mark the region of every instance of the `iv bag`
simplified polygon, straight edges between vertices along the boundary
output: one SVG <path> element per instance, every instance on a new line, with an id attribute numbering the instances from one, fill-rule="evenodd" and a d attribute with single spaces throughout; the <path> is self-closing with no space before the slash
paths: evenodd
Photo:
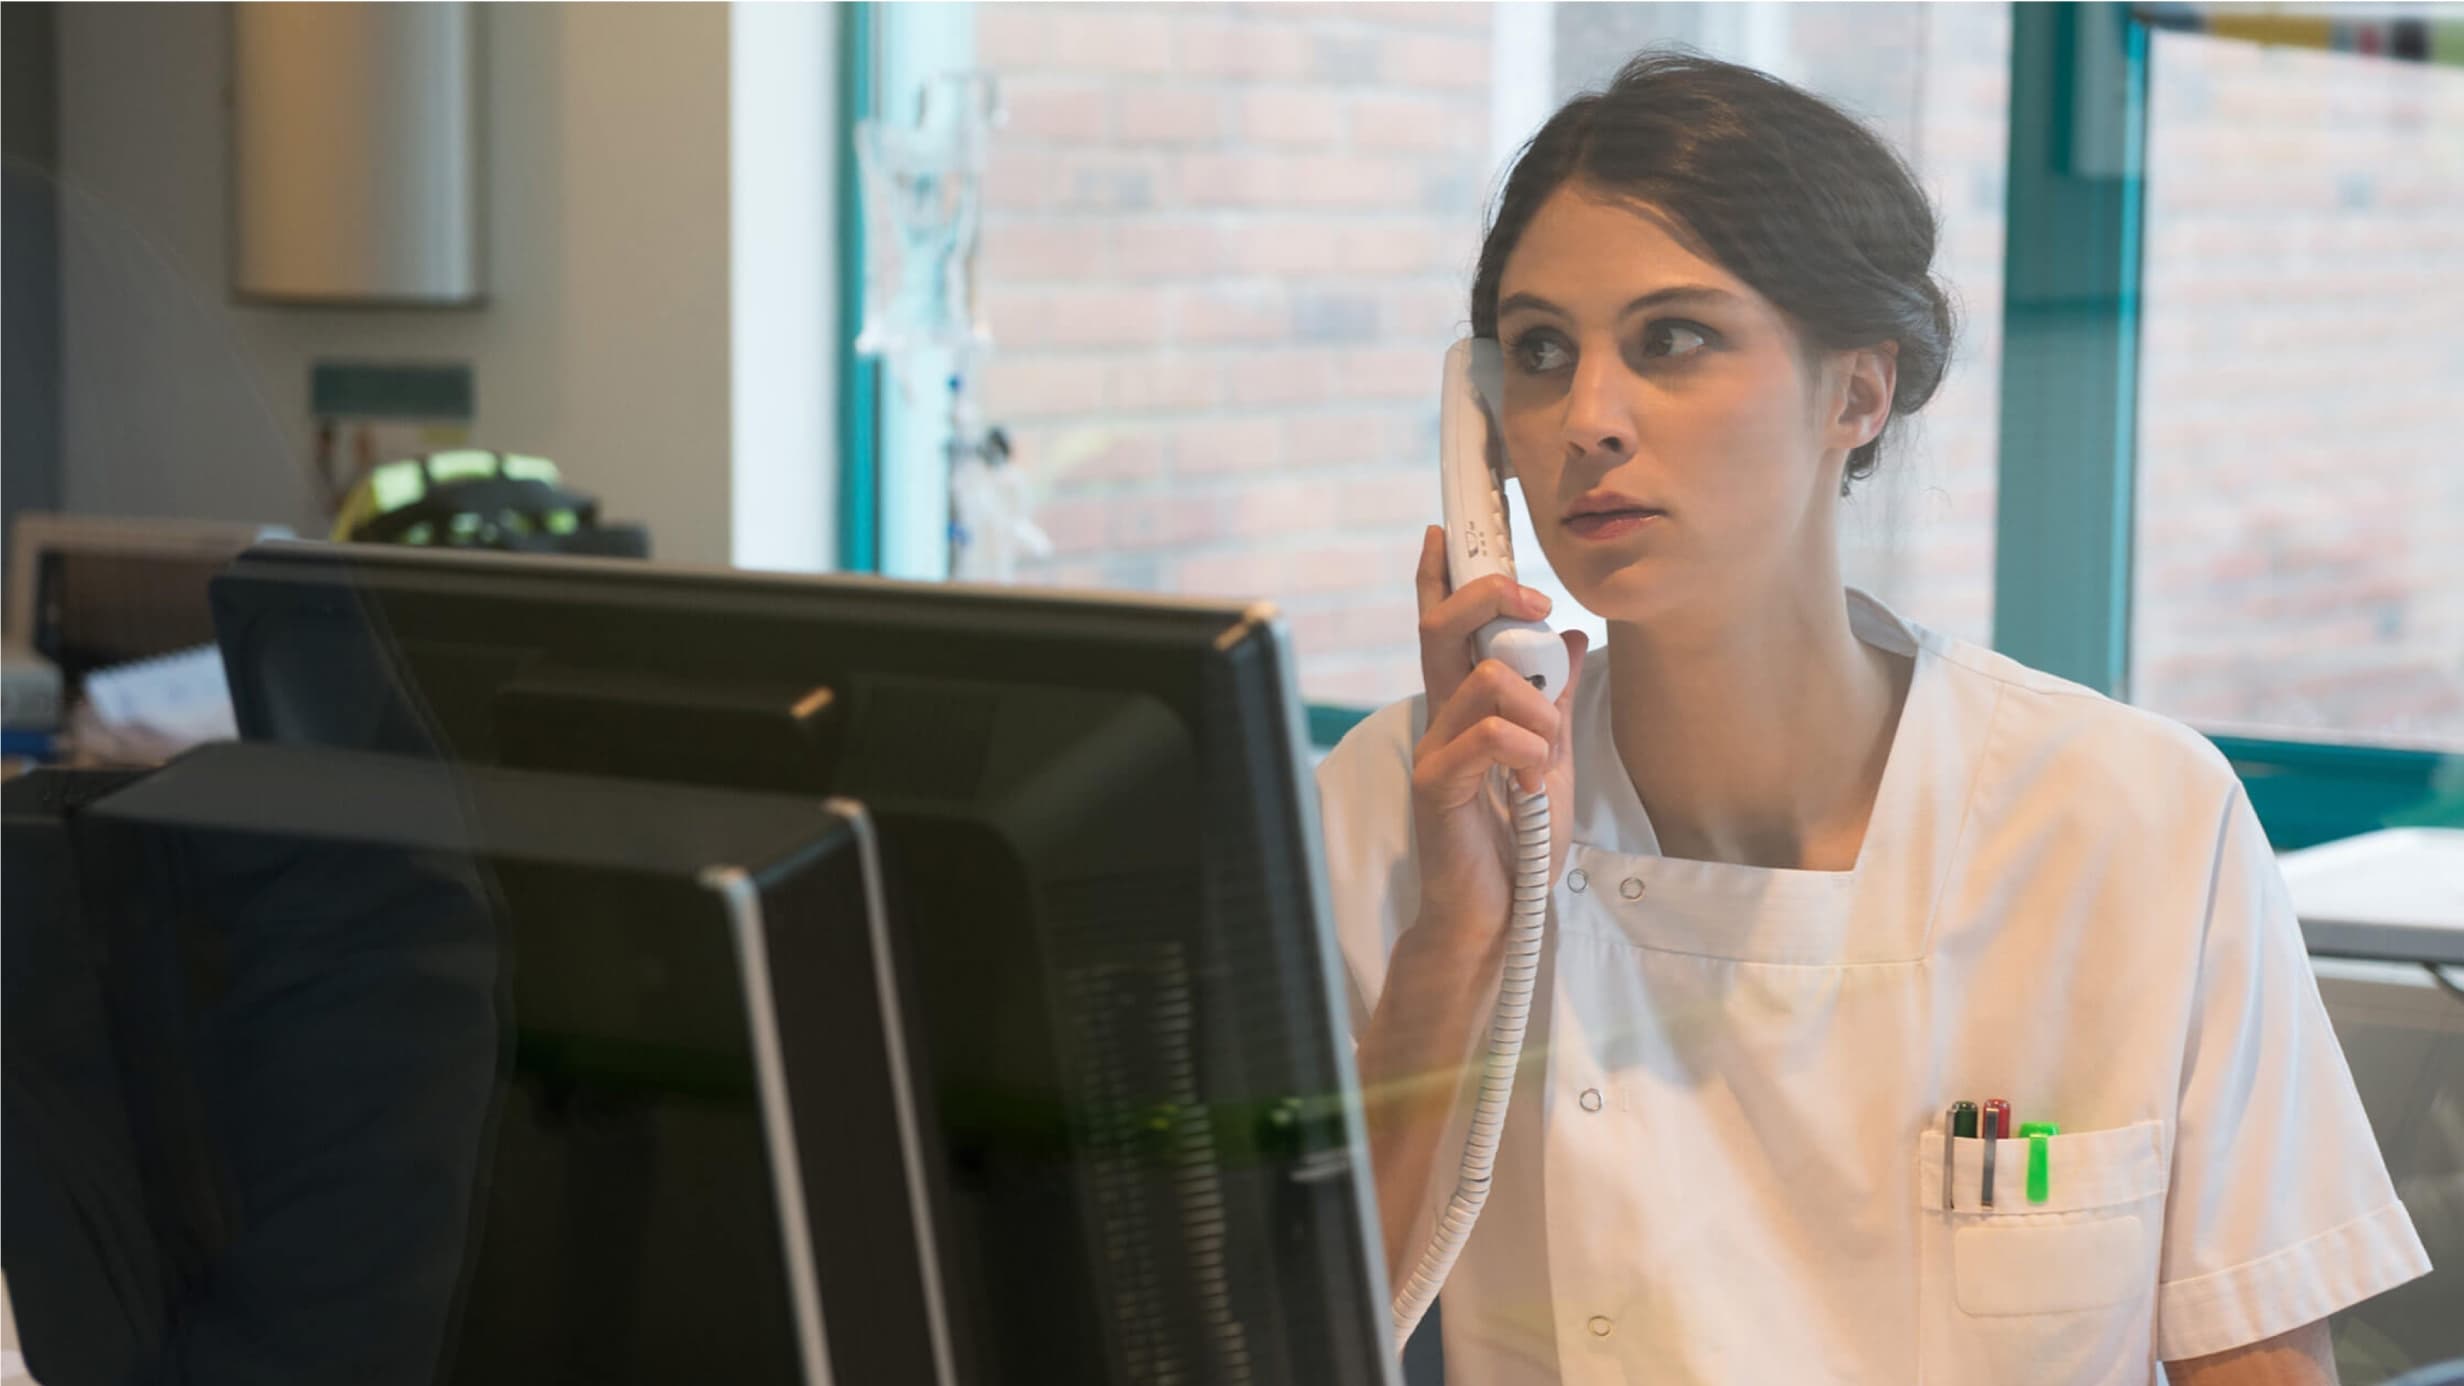
<path id="1" fill-rule="evenodd" d="M 862 121 L 856 135 L 866 228 L 863 326 L 854 347 L 859 353 L 899 357 L 919 349 L 980 351 L 990 346 L 990 333 L 979 317 L 975 279 L 982 178 L 989 132 L 1001 118 L 991 73 L 954 71 L 926 82 L 915 126 L 876 120 Z"/>

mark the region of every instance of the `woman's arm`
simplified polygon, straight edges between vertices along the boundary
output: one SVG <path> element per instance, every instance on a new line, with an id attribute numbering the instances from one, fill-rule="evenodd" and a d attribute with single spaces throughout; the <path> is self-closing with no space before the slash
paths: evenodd
<path id="1" fill-rule="evenodd" d="M 1402 1261 L 1420 1250 L 1401 1244 L 1424 1213 L 1432 1164 L 1460 1089 L 1465 1059 L 1495 985 L 1505 939 L 1498 929 L 1458 927 L 1425 916 L 1397 938 L 1383 991 L 1359 1047 L 1357 1058 L 1390 1285 L 1411 1268 Z"/>
<path id="2" fill-rule="evenodd" d="M 2165 1364 L 2167 1379 L 2175 1386 L 2340 1386 L 2333 1359 L 2327 1320 L 2321 1319 L 2282 1335 L 2221 1353 Z"/>

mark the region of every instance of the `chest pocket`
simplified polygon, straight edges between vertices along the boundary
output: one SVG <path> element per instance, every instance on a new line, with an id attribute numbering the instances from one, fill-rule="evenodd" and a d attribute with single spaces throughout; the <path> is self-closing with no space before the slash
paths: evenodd
<path id="1" fill-rule="evenodd" d="M 1980 1138 L 1952 1141 L 1952 1210 L 1943 1211 L 1943 1140 L 1938 1130 L 1920 1138 L 1918 1180 L 1926 1379 L 2040 1383 L 2144 1383 L 2152 1378 L 2154 1298 L 2166 1180 L 2159 1122 L 2047 1137 L 2045 1198 L 2037 1203 L 2027 1197 L 2030 1142 L 2022 1137 L 1997 1142 L 1992 1206 L 1983 1202 L 1984 1145 Z"/>

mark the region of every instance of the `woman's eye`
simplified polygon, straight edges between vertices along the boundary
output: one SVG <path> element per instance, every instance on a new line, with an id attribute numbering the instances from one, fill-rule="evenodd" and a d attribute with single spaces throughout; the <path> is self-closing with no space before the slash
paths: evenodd
<path id="1" fill-rule="evenodd" d="M 1559 369 L 1565 362 L 1567 355 L 1563 345 L 1550 334 L 1535 332 L 1524 336 L 1516 342 L 1512 353 L 1519 367 L 1527 373 L 1540 374 Z"/>
<path id="2" fill-rule="evenodd" d="M 1711 333 L 1700 325 L 1678 320 L 1664 320 L 1653 323 L 1646 329 L 1643 340 L 1643 355 L 1653 357 L 1680 357 L 1692 355 L 1710 343 Z"/>

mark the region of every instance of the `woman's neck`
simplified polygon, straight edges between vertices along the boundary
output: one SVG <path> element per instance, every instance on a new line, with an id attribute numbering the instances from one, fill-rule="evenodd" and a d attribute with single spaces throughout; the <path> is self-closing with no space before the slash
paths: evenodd
<path id="1" fill-rule="evenodd" d="M 1846 871 L 1856 864 L 1913 668 L 1911 659 L 1866 645 L 1853 633 L 1842 588 L 1834 582 L 1775 597 L 1736 617 L 1709 623 L 1612 624 L 1609 633 L 1611 728 L 1618 754 L 1647 812 L 1663 856 L 1802 870 Z"/>

